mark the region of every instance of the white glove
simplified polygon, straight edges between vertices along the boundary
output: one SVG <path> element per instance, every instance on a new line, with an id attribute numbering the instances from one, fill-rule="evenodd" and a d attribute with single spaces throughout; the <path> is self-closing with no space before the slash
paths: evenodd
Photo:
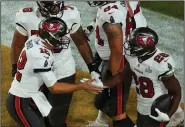
<path id="1" fill-rule="evenodd" d="M 91 73 L 91 78 L 95 80 L 92 82 L 93 85 L 98 86 L 103 88 L 107 88 L 109 87 L 103 86 L 103 84 L 101 80 L 100 81 L 100 76 L 97 72 L 93 71 Z M 90 79 L 84 78 L 79 81 L 83 83 L 88 81 Z"/>
<path id="2" fill-rule="evenodd" d="M 95 80 L 91 83 L 94 85 L 98 86 L 103 87 L 103 83 L 102 82 L 100 79 L 100 77 L 99 73 L 98 73 L 94 71 L 92 71 L 91 74 L 91 78 Z"/>
<path id="3" fill-rule="evenodd" d="M 155 108 L 155 110 L 158 114 L 158 116 L 157 117 L 150 115 L 149 116 L 153 119 L 160 122 L 166 122 L 170 120 L 169 116 L 165 113 L 161 112 L 159 109 Z"/>
<path id="4" fill-rule="evenodd" d="M 95 23 L 94 21 L 91 23 L 83 29 L 87 37 L 89 37 L 92 33 L 94 31 Z"/>

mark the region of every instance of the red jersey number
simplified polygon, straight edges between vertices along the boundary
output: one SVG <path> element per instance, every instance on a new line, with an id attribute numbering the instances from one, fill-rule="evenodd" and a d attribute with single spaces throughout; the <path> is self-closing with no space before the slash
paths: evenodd
<path id="1" fill-rule="evenodd" d="M 104 9 L 104 12 L 106 12 L 114 8 L 114 9 L 118 9 L 117 5 L 112 5 L 114 6 L 109 6 Z"/>
<path id="2" fill-rule="evenodd" d="M 39 31 L 37 30 L 31 30 L 31 36 L 34 35 L 38 35 Z"/>
<path id="3" fill-rule="evenodd" d="M 24 13 L 28 12 L 32 12 L 33 10 L 33 8 L 24 8 L 23 11 Z"/>
<path id="4" fill-rule="evenodd" d="M 170 55 L 163 53 L 162 53 L 158 54 L 158 55 L 154 57 L 154 60 L 159 63 L 165 59 L 165 58 L 169 56 Z"/>
<path id="5" fill-rule="evenodd" d="M 138 81 L 136 75 L 134 75 L 134 79 L 137 86 L 136 89 L 137 94 L 141 95 L 145 98 L 152 98 L 155 94 L 154 87 L 153 89 L 153 84 L 152 80 L 148 79 L 150 78 L 143 77 L 139 77 Z"/>
<path id="6" fill-rule="evenodd" d="M 40 53 L 43 53 L 48 55 L 49 57 L 50 55 L 50 54 L 48 50 L 44 48 L 40 48 Z"/>
<path id="7" fill-rule="evenodd" d="M 104 41 L 105 40 L 101 39 L 99 32 L 99 26 L 96 26 L 96 31 L 95 29 L 96 33 L 96 37 L 98 41 L 98 43 L 99 45 L 104 46 Z"/>
<path id="8" fill-rule="evenodd" d="M 22 74 L 18 71 L 24 69 L 25 65 L 27 61 L 26 51 L 24 50 L 21 54 L 18 61 L 17 66 L 18 72 L 17 70 L 16 77 L 17 81 L 19 81 L 20 83 L 22 76 Z"/>

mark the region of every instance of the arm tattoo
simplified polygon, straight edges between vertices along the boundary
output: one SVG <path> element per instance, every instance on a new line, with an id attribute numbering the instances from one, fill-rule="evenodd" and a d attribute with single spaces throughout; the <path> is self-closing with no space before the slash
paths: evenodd
<path id="1" fill-rule="evenodd" d="M 123 32 L 122 34 L 122 29 L 121 24 L 115 24 L 105 23 L 103 26 L 104 30 L 108 36 L 112 37 L 115 38 L 113 37 L 118 37 L 122 36 Z"/>

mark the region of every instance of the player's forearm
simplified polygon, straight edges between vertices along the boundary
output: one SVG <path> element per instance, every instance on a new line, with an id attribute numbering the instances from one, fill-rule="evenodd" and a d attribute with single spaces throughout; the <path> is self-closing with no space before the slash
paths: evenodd
<path id="1" fill-rule="evenodd" d="M 171 105 L 169 111 L 167 113 L 170 118 L 173 114 L 174 114 L 178 107 L 181 99 L 181 87 L 178 80 L 174 77 L 174 80 L 171 81 L 172 84 L 171 85 L 168 89 L 169 94 L 172 96 L 173 96 L 171 103 Z M 173 83 L 173 87 L 172 85 Z M 174 86 L 175 84 L 175 88 Z"/>
<path id="2" fill-rule="evenodd" d="M 103 83 L 103 85 L 109 87 L 113 87 L 122 83 L 123 81 L 122 74 L 120 73 L 122 72 L 118 73 L 114 76 L 109 79 L 110 80 L 105 80 Z"/>
<path id="3" fill-rule="evenodd" d="M 181 98 L 181 92 L 180 94 L 178 93 L 179 94 L 175 94 L 174 93 L 173 98 L 171 102 L 172 103 L 168 112 L 167 113 L 170 118 L 176 111 L 179 105 Z"/>
<path id="4" fill-rule="evenodd" d="M 49 88 L 51 92 L 55 94 L 62 93 L 68 93 L 73 92 L 78 90 L 82 90 L 83 89 L 81 85 L 70 84 L 66 83 L 58 83 L 58 82 L 54 84 L 55 85 Z"/>
<path id="5" fill-rule="evenodd" d="M 82 57 L 86 63 L 87 64 L 92 63 L 93 61 L 93 54 L 91 49 L 89 45 L 87 40 L 88 40 L 82 28 L 80 27 L 75 33 L 71 35 L 71 37 L 78 49 L 78 50 L 80 53 Z"/>
<path id="6" fill-rule="evenodd" d="M 116 52 L 118 51 L 111 53 L 110 59 L 109 62 L 109 69 L 113 75 L 119 72 L 120 71 L 121 71 L 123 65 L 120 64 L 124 64 L 122 62 L 123 57 L 122 52 Z"/>
<path id="7" fill-rule="evenodd" d="M 168 112 L 167 113 L 170 118 L 173 114 L 174 114 L 178 107 L 181 99 L 181 87 L 178 80 L 177 80 L 175 76 L 171 76 L 173 77 L 167 80 L 163 80 L 163 82 L 165 86 L 168 90 L 168 93 L 173 97 L 172 99 L 170 108 Z"/>
<path id="8" fill-rule="evenodd" d="M 92 63 L 93 61 L 93 54 L 91 49 L 88 43 L 84 43 L 83 45 L 78 46 L 78 49 L 82 57 L 86 64 Z"/>
<path id="9" fill-rule="evenodd" d="M 22 47 L 19 47 L 14 44 L 12 44 L 11 47 L 11 55 L 10 53 L 11 57 L 11 62 L 12 64 L 16 64 L 18 60 L 20 54 L 22 50 Z"/>

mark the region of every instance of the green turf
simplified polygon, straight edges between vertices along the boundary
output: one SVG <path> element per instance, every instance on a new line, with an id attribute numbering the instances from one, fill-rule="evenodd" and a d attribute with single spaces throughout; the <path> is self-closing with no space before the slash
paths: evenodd
<path id="1" fill-rule="evenodd" d="M 154 11 L 164 14 L 180 19 L 184 20 L 184 1 L 142 1 L 140 2 L 142 7 L 149 9 L 153 11 Z"/>

